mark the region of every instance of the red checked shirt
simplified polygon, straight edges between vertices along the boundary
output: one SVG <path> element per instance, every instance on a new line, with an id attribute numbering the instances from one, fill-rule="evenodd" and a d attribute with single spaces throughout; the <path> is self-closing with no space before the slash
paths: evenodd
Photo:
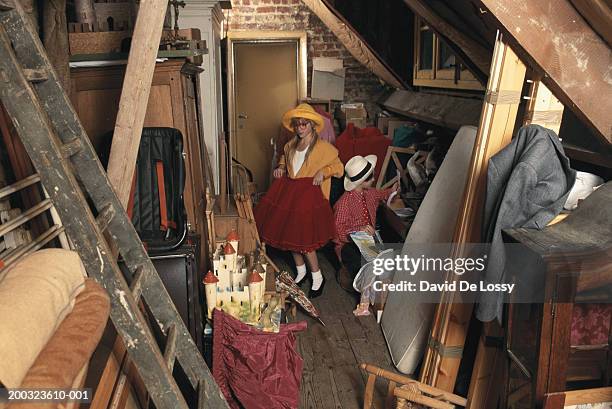
<path id="1" fill-rule="evenodd" d="M 379 203 L 383 200 L 387 199 L 393 191 L 393 189 L 382 190 L 376 189 L 367 189 L 362 191 L 348 191 L 344 193 L 334 206 L 335 226 L 336 233 L 334 239 L 337 254 L 339 254 L 343 245 L 349 242 L 349 233 L 357 231 L 363 227 L 369 225 L 375 227 L 376 223 L 376 214 Z"/>

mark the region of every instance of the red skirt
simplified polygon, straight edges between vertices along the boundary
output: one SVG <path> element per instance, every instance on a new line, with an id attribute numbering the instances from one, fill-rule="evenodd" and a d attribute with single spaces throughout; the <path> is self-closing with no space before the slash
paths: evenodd
<path id="1" fill-rule="evenodd" d="M 320 187 L 312 184 L 313 178 L 304 178 L 292 179 L 284 177 L 275 180 L 254 211 L 257 227 L 262 241 L 276 248 L 304 253 L 313 251 L 323 246 L 334 236 L 334 220 L 332 210 L 328 200 L 324 197 Z"/>

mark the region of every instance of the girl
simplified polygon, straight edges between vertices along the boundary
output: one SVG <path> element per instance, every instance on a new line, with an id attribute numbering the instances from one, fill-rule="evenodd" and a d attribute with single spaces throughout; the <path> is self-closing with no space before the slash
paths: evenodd
<path id="1" fill-rule="evenodd" d="M 277 248 L 291 251 L 297 268 L 296 283 L 301 284 L 307 273 L 305 262 L 308 262 L 312 276 L 312 284 L 309 294 L 309 299 L 321 295 L 325 281 L 320 271 L 316 250 L 326 244 L 334 235 L 334 227 L 333 214 L 328 200 L 331 186 L 331 176 L 339 177 L 343 175 L 343 166 L 338 157 L 338 150 L 327 142 L 320 139 L 318 135 L 324 128 L 324 119 L 308 104 L 301 104 L 284 114 L 282 122 L 284 127 L 292 131 L 295 136 L 284 146 L 284 153 L 279 160 L 279 164 L 273 173 L 275 180 L 266 194 L 255 209 L 255 216 L 258 229 L 263 241 Z"/>

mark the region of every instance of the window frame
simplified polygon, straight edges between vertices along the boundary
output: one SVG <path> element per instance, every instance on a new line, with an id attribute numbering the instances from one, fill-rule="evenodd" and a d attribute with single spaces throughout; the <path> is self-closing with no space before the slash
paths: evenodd
<path id="1" fill-rule="evenodd" d="M 459 78 L 455 79 L 456 69 L 438 69 L 440 58 L 439 54 L 442 40 L 430 26 L 426 21 L 415 15 L 414 44 L 414 58 L 413 63 L 414 67 L 413 74 L 413 85 L 416 86 L 472 90 L 484 90 L 484 87 L 467 68 L 459 60 L 455 53 L 455 59 L 457 64 L 461 64 L 461 69 L 459 72 Z M 420 69 L 421 43 L 421 32 L 431 30 L 433 35 L 432 52 L 432 69 Z"/>

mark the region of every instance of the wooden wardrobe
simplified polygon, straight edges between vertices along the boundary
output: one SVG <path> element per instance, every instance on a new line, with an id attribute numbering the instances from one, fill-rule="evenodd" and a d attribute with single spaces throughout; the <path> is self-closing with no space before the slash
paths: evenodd
<path id="1" fill-rule="evenodd" d="M 144 127 L 171 127 L 180 130 L 183 137 L 186 172 L 184 198 L 190 231 L 200 235 L 202 240 L 206 240 L 206 225 L 204 213 L 206 180 L 203 164 L 205 160 L 205 150 L 201 133 L 197 78 L 202 69 L 184 59 L 173 59 L 156 64 L 145 120 Z M 104 139 L 114 128 L 125 70 L 125 65 L 88 68 L 72 68 L 70 97 L 82 123 L 98 153 L 105 144 Z M 203 242 L 199 266 L 202 272 L 207 268 L 207 246 Z"/>

